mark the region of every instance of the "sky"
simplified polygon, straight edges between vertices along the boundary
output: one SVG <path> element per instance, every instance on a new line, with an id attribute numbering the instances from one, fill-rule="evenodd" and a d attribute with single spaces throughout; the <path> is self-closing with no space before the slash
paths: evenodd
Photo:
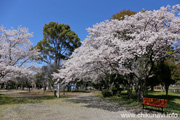
<path id="1" fill-rule="evenodd" d="M 43 39 L 43 26 L 48 23 L 53 21 L 54 22 L 69 24 L 71 28 L 79 37 L 82 42 L 86 38 L 88 34 L 85 28 L 91 27 L 95 24 L 103 21 L 108 20 L 112 17 L 112 15 L 117 13 L 125 9 L 138 12 L 143 9 L 148 10 L 156 10 L 163 6 L 171 5 L 180 4 L 180 0 L 0 0 L 0 25 L 3 25 L 7 29 L 13 28 L 17 29 L 17 27 L 21 25 L 24 27 L 29 28 L 29 32 L 33 32 L 33 37 L 30 39 L 34 46 L 41 40 Z"/>

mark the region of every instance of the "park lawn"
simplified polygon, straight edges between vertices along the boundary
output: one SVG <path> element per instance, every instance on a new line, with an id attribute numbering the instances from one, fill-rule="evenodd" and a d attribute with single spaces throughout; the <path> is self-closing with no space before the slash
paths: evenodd
<path id="1" fill-rule="evenodd" d="M 25 91 L 9 90 L 8 90 L 4 92 L 3 93 L 0 89 L 0 107 L 6 105 L 20 104 L 35 103 L 40 103 L 44 101 L 51 100 L 59 99 L 59 98 L 54 97 L 54 93 L 51 91 L 46 91 L 45 93 L 39 90 L 40 91 L 30 91 L 32 92 Z M 60 94 L 60 99 L 63 98 L 66 98 L 76 96 L 82 93 L 83 92 L 66 92 L 64 96 L 62 90 Z"/>
<path id="2" fill-rule="evenodd" d="M 180 93 L 175 93 L 169 92 L 169 94 L 168 98 L 166 98 L 165 94 L 166 94 L 165 92 L 157 91 L 147 91 L 149 92 L 145 92 L 145 96 L 143 97 L 151 98 L 166 99 L 168 99 L 167 105 L 164 109 L 165 112 L 168 113 L 176 113 L 180 114 Z M 118 103 L 123 105 L 127 107 L 142 107 L 142 105 L 141 105 L 137 102 L 137 98 L 135 94 L 135 91 L 133 91 L 133 95 L 131 100 L 130 101 L 127 97 L 127 91 L 122 91 L 120 95 L 116 95 L 111 97 L 105 98 L 108 99 L 111 101 L 118 102 Z M 148 108 L 156 110 L 159 109 L 160 111 L 160 109 L 155 107 L 149 106 L 145 106 L 145 108 Z M 101 93 L 98 93 L 97 96 L 98 96 L 102 98 L 103 98 Z"/>
<path id="3" fill-rule="evenodd" d="M 46 100 L 50 100 L 57 99 L 59 98 L 54 97 L 53 92 L 47 91 L 45 93 L 37 91 L 33 92 L 35 91 L 28 92 L 24 91 L 26 92 L 20 92 L 16 91 L 18 92 L 16 93 L 13 92 L 17 90 L 9 90 L 8 92 L 11 94 L 7 94 L 0 91 L 0 107 L 6 105 L 20 104 L 35 103 L 40 103 Z M 61 98 L 65 98 L 68 96 L 65 96 L 61 95 Z"/>
<path id="4" fill-rule="evenodd" d="M 67 95 L 63 95 L 62 92 L 60 98 L 57 98 L 52 95 L 54 95 L 53 92 L 49 91 L 47 91 L 44 93 L 41 91 L 31 91 L 30 93 L 26 91 L 12 90 L 0 90 L 0 120 L 9 119 L 11 118 L 19 120 L 24 120 L 28 119 L 28 120 L 32 119 L 33 120 L 37 120 L 34 118 L 38 118 L 39 120 L 48 119 L 58 119 L 62 117 L 68 117 L 65 119 L 68 119 L 69 112 L 75 111 L 76 109 L 74 106 L 79 108 L 80 105 L 77 105 L 72 102 L 72 103 L 63 100 L 66 98 L 68 98 L 80 95 L 84 93 L 76 92 L 69 92 L 65 94 Z M 58 112 L 60 112 L 60 111 L 64 112 L 63 114 Z"/>
<path id="5" fill-rule="evenodd" d="M 0 106 L 3 105 L 18 104 L 34 103 L 39 103 L 43 101 L 43 100 L 47 100 L 54 99 L 56 98 L 52 96 L 48 96 L 34 97 L 14 97 L 7 95 L 0 94 Z"/>

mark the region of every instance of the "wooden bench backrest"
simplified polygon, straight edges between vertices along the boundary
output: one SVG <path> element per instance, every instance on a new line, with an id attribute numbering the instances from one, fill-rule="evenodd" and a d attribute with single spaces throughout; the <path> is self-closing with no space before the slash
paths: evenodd
<path id="1" fill-rule="evenodd" d="M 151 105 L 155 105 L 166 106 L 167 104 L 167 99 L 163 99 L 149 98 L 144 98 L 143 100 L 143 104 Z"/>

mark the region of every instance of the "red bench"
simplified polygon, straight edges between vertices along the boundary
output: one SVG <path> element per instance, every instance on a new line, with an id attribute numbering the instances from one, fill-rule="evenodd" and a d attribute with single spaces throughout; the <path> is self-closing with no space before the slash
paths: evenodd
<path id="1" fill-rule="evenodd" d="M 163 111 L 163 107 L 166 107 L 167 105 L 167 99 L 163 99 L 149 98 L 144 98 L 142 103 L 138 103 L 143 105 L 143 109 L 144 109 L 144 105 L 157 107 L 161 107 L 162 109 L 162 113 Z"/>

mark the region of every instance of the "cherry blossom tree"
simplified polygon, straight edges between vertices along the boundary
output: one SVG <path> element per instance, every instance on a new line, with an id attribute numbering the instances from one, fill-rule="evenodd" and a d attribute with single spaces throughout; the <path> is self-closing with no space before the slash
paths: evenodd
<path id="1" fill-rule="evenodd" d="M 172 7 L 168 6 L 166 7 L 162 7 L 158 10 L 148 11 L 143 11 L 131 16 L 126 16 L 122 21 L 114 20 L 102 22 L 93 26 L 93 28 L 88 28 L 87 30 L 89 34 L 88 38 L 83 41 L 83 46 L 76 49 L 73 55 L 65 62 L 63 68 L 59 69 L 59 73 L 54 73 L 54 79 L 59 78 L 65 82 L 71 81 L 75 78 L 83 79 L 89 76 L 93 80 L 98 80 L 102 76 L 108 73 L 110 74 L 115 73 L 125 75 L 129 75 L 129 84 L 132 84 L 132 79 L 135 82 L 138 96 L 138 101 L 140 101 L 144 98 L 145 83 L 147 79 L 153 76 L 152 71 L 155 62 L 159 62 L 173 56 L 175 57 L 179 57 L 180 43 L 180 16 L 180 5 L 175 5 Z M 129 86 L 132 87 L 132 85 Z"/>
<path id="2" fill-rule="evenodd" d="M 1 41 L 0 48 L 0 81 L 6 81 L 10 79 L 17 78 L 23 78 L 32 79 L 33 73 L 38 71 L 38 69 L 36 66 L 36 60 L 40 53 L 37 50 L 33 48 L 29 38 L 32 37 L 32 33 L 29 33 L 27 28 L 23 28 L 22 26 L 18 27 L 18 29 L 17 30 L 13 29 L 7 30 L 2 26 L 0 26 L 0 43 Z"/>

